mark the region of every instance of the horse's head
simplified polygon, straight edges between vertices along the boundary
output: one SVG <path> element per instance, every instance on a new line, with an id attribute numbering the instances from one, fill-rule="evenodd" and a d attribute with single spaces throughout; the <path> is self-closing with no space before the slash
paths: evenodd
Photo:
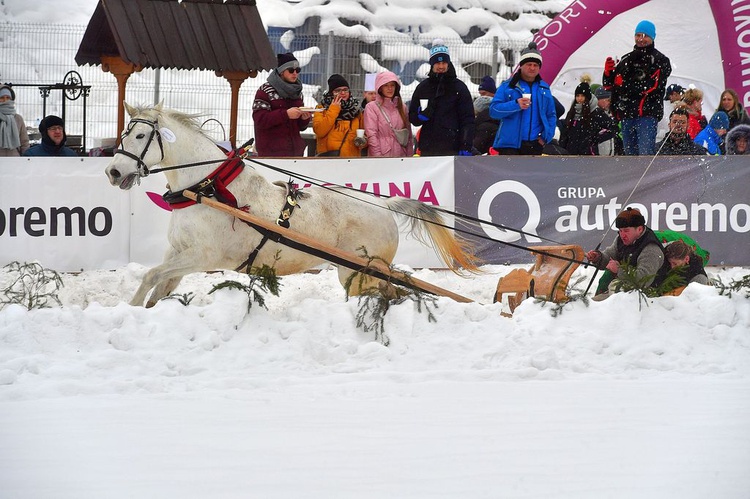
<path id="1" fill-rule="evenodd" d="M 129 189 L 143 177 L 149 175 L 149 168 L 161 162 L 164 158 L 164 148 L 161 134 L 159 130 L 159 119 L 162 109 L 161 103 L 152 108 L 137 109 L 123 103 L 131 119 L 121 138 L 120 148 L 115 151 L 115 156 L 105 170 L 111 184 L 125 190 Z"/>

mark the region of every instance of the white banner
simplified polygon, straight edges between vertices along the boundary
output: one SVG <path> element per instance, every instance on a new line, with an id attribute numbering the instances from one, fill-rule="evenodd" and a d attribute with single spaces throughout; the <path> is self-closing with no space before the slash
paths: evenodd
<path id="1" fill-rule="evenodd" d="M 62 271 L 72 271 L 114 268 L 127 263 L 129 232 L 127 223 L 130 203 L 128 195 L 120 195 L 109 183 L 103 171 L 108 160 L 100 158 L 3 158 L 0 162 L 0 264 L 4 265 L 13 261 L 39 261 L 43 266 Z"/>
<path id="2" fill-rule="evenodd" d="M 167 234 L 170 212 L 164 209 L 159 201 L 166 188 L 165 176 L 158 174 L 148 177 L 126 193 L 110 185 L 104 171 L 111 158 L 2 158 L 0 165 L 0 266 L 15 261 L 39 261 L 43 266 L 60 271 L 73 271 L 117 268 L 132 262 L 150 266 L 160 263 L 167 248 Z M 263 164 L 338 184 L 349 184 L 356 188 L 386 195 L 403 195 L 451 209 L 454 205 L 453 157 L 426 159 L 422 158 L 382 159 L 377 158 L 280 160 L 270 158 L 260 159 L 258 164 L 248 163 L 269 180 L 289 180 L 289 175 L 264 168 Z M 395 262 L 413 267 L 442 267 L 433 249 L 425 247 L 415 240 L 402 235 L 402 241 Z M 294 178 L 303 188 L 306 182 Z"/>

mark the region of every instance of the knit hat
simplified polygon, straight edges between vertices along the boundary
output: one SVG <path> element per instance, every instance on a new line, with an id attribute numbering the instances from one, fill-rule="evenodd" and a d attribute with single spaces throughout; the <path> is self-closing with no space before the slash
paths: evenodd
<path id="1" fill-rule="evenodd" d="M 611 98 L 611 93 L 610 91 L 605 89 L 603 86 L 599 86 L 595 91 L 594 94 L 597 98 L 598 99 L 606 99 Z"/>
<path id="2" fill-rule="evenodd" d="M 64 129 L 64 124 L 63 120 L 59 117 L 54 115 L 49 115 L 43 119 L 40 123 L 39 128 L 40 133 L 42 134 L 46 133 L 47 130 L 53 126 L 62 126 Z"/>
<path id="3" fill-rule="evenodd" d="M 300 67 L 299 62 L 292 53 L 277 54 L 277 62 L 278 64 L 276 72 L 280 74 L 288 69 L 292 69 Z"/>
<path id="4" fill-rule="evenodd" d="M 527 48 L 522 50 L 519 62 L 519 66 L 520 66 L 528 62 L 534 62 L 538 63 L 541 68 L 542 62 L 542 58 L 541 53 L 537 50 L 537 46 L 535 42 L 530 42 Z"/>
<path id="5" fill-rule="evenodd" d="M 635 29 L 635 34 L 642 33 L 648 36 L 654 41 L 656 37 L 656 29 L 654 24 L 650 21 L 646 20 L 641 20 L 638 24 Z"/>
<path id="6" fill-rule="evenodd" d="M 347 81 L 342 75 L 338 74 L 332 74 L 327 81 L 328 85 L 328 92 L 331 92 L 337 88 L 344 87 L 349 87 L 349 83 Z"/>
<path id="7" fill-rule="evenodd" d="M 628 207 L 623 211 L 616 217 L 615 224 L 618 229 L 629 227 L 639 227 L 645 225 L 645 220 L 641 213 L 638 209 Z"/>
<path id="8" fill-rule="evenodd" d="M 495 94 L 497 90 L 496 85 L 494 79 L 490 76 L 484 76 L 481 81 L 479 85 L 478 90 L 482 91 L 483 90 Z"/>
<path id="9" fill-rule="evenodd" d="M 48 115 L 41 121 L 38 128 L 41 136 L 42 142 L 47 145 L 52 147 L 56 147 L 56 145 L 49 136 L 47 132 L 50 127 L 57 126 L 63 126 L 63 139 L 60 145 L 65 145 L 67 140 L 67 136 L 64 130 L 64 124 L 63 120 L 59 117 L 54 115 Z"/>
<path id="10" fill-rule="evenodd" d="M 726 112 L 722 111 L 717 111 L 711 118 L 708 125 L 715 129 L 723 129 L 728 130 L 729 126 L 729 118 Z"/>
<path id="11" fill-rule="evenodd" d="M 575 95 L 582 94 L 585 96 L 586 100 L 591 100 L 591 95 L 592 95 L 591 91 L 590 86 L 587 82 L 582 82 L 576 87 L 575 91 Z"/>
<path id="12" fill-rule="evenodd" d="M 4 87 L 0 89 L 0 97 L 1 97 L 5 96 L 10 97 L 11 100 L 15 100 L 14 99 L 13 93 L 9 87 Z"/>
<path id="13" fill-rule="evenodd" d="M 431 66 L 438 62 L 443 62 L 450 63 L 450 57 L 449 53 L 448 48 L 444 43 L 442 39 L 435 39 L 430 50 L 429 63 Z"/>

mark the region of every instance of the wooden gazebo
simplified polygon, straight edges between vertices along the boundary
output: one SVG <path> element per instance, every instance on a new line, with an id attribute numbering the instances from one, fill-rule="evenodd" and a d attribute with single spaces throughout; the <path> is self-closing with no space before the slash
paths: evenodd
<path id="1" fill-rule="evenodd" d="M 256 77 L 259 70 L 269 70 L 276 67 L 276 58 L 257 9 L 256 0 L 99 0 L 80 45 L 75 60 L 78 65 L 101 65 L 103 70 L 113 73 L 118 83 L 118 137 L 124 128 L 124 106 L 126 82 L 130 75 L 145 68 L 190 69 L 212 70 L 230 83 L 231 91 L 230 142 L 236 146 L 237 114 L 240 85 L 249 77 Z"/>

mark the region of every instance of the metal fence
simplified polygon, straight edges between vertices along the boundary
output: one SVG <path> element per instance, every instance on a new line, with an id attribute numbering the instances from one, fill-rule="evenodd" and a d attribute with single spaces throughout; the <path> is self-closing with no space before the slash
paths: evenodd
<path id="1" fill-rule="evenodd" d="M 16 85 L 16 109 L 25 119 L 27 126 L 35 127 L 45 114 L 65 114 L 68 135 L 86 135 L 86 149 L 99 146 L 102 138 L 111 138 L 116 135 L 117 101 L 117 86 L 114 76 L 101 70 L 101 66 L 77 66 L 74 59 L 86 26 L 13 23 L 2 23 L 0 30 L 0 81 Z M 355 95 L 363 90 L 365 75 L 388 69 L 399 75 L 403 84 L 402 95 L 408 102 L 415 87 L 427 75 L 429 48 L 408 35 L 368 40 L 336 37 L 332 35 L 295 36 L 293 31 L 272 31 L 268 34 L 276 53 L 294 51 L 303 67 L 301 75 L 306 105 L 315 105 L 331 74 L 338 73 L 347 78 Z M 163 100 L 166 106 L 190 113 L 204 114 L 207 120 L 205 127 L 216 140 L 228 139 L 228 127 L 230 112 L 230 85 L 211 71 L 161 70 L 145 69 L 129 77 L 125 101 L 132 104 L 150 104 Z M 494 75 L 498 81 L 508 76 L 510 68 L 527 41 L 500 40 L 496 38 L 480 38 L 468 41 L 445 39 L 458 74 L 474 94 L 483 75 Z M 241 142 L 253 136 L 252 103 L 256 90 L 267 78 L 267 72 L 261 72 L 257 77 L 246 80 L 240 90 L 237 138 Z M 62 91 L 51 90 L 45 102 L 38 87 L 60 85 L 71 70 L 79 73 L 84 86 L 91 86 L 88 94 L 64 102 Z"/>

